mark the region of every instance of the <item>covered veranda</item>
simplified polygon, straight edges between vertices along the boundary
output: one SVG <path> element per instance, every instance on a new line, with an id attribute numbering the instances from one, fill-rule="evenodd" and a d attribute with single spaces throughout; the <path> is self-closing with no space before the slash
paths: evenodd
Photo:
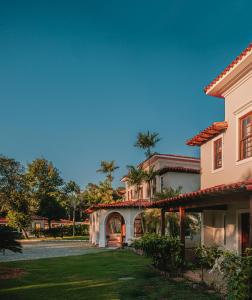
<path id="1" fill-rule="evenodd" d="M 187 212 L 195 212 L 202 213 L 201 243 L 209 246 L 215 244 L 242 254 L 245 248 L 252 248 L 252 179 L 232 184 L 228 184 L 216 186 L 184 194 L 171 198 L 158 201 L 152 203 L 152 207 L 161 209 L 161 234 L 165 235 L 165 214 L 171 212 L 178 212 L 180 223 L 180 240 L 185 246 L 185 216 Z"/>

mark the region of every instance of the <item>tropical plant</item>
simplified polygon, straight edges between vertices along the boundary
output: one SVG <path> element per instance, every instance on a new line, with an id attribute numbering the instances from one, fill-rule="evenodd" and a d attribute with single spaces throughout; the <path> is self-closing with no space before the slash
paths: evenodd
<path id="1" fill-rule="evenodd" d="M 180 193 L 181 195 L 182 187 L 180 186 L 176 188 L 168 187 L 170 188 L 164 188 L 163 191 L 159 192 L 155 194 L 155 200 L 160 200 L 167 199 L 169 198 L 178 196 Z"/>
<path id="2" fill-rule="evenodd" d="M 152 258 L 153 265 L 161 270 L 169 271 L 171 275 L 178 272 L 183 265 L 182 245 L 179 239 L 166 236 L 160 236 L 156 234 L 146 234 L 139 239 L 134 241 L 131 246 L 138 250 L 143 250 L 144 254 Z"/>
<path id="3" fill-rule="evenodd" d="M 114 201 L 113 194 L 114 196 L 114 191 L 112 187 L 111 188 L 111 183 L 110 183 L 107 178 L 105 181 L 101 182 L 98 184 L 89 183 L 81 194 L 80 196 L 84 203 L 88 206 L 100 203 L 110 203 Z"/>
<path id="4" fill-rule="evenodd" d="M 197 247 L 195 250 L 195 259 L 197 263 L 201 268 L 201 278 L 203 282 L 203 279 L 204 269 L 208 269 L 208 270 L 213 268 L 217 260 L 223 255 L 223 251 L 216 245 L 213 245 L 209 247 L 208 247 L 204 245 Z"/>
<path id="5" fill-rule="evenodd" d="M 149 198 L 151 199 L 153 195 L 152 194 L 152 189 L 153 181 L 158 174 L 158 172 L 154 170 L 154 167 L 148 167 L 150 168 L 146 171 L 144 171 L 144 180 L 147 184 Z"/>
<path id="6" fill-rule="evenodd" d="M 110 161 L 101 160 L 100 167 L 97 171 L 97 172 L 104 173 L 106 176 L 109 182 L 112 183 L 113 179 L 114 179 L 113 174 L 115 170 L 119 168 L 116 164 L 114 160 Z"/>
<path id="7" fill-rule="evenodd" d="M 225 251 L 223 255 L 219 260 L 219 269 L 223 276 L 227 286 L 227 300 L 247 300 L 252 299 L 252 249 L 246 249 L 244 257 L 231 252 Z"/>
<path id="8" fill-rule="evenodd" d="M 137 196 L 138 201 L 140 197 L 140 192 L 142 184 L 145 180 L 146 173 L 140 168 L 135 167 L 135 166 L 130 165 L 126 167 L 128 168 L 127 183 L 130 185 L 128 186 L 133 186 L 136 188 Z"/>
<path id="9" fill-rule="evenodd" d="M 145 133 L 139 132 L 137 136 L 137 140 L 135 144 L 133 145 L 136 147 L 145 150 L 145 154 L 147 158 L 151 158 L 150 157 L 152 154 L 151 149 L 155 147 L 156 145 L 161 139 L 159 136 L 159 134 L 155 132 L 151 133 L 152 132 L 148 131 Z"/>
<path id="10" fill-rule="evenodd" d="M 20 238 L 20 234 L 12 229 L 6 226 L 0 226 L 0 251 L 2 251 L 4 255 L 5 254 L 5 250 L 9 250 L 13 252 L 23 253 L 22 252 L 22 247 L 20 243 L 20 242 L 17 241 L 18 238 Z"/>

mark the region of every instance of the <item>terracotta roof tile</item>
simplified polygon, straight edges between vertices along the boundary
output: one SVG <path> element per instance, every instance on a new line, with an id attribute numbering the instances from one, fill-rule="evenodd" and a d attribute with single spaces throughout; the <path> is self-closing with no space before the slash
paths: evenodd
<path id="1" fill-rule="evenodd" d="M 228 123 L 225 121 L 221 122 L 215 122 L 211 125 L 192 138 L 186 142 L 187 145 L 194 146 L 200 146 L 211 139 L 218 135 L 226 129 L 228 128 Z"/>
<path id="2" fill-rule="evenodd" d="M 227 192 L 249 191 L 252 191 L 252 179 L 248 180 L 234 183 L 215 186 L 193 192 L 191 192 L 179 195 L 178 196 L 165 199 L 154 202 L 152 205 L 153 208 L 159 208 L 173 204 L 177 202 L 182 202 L 196 199 L 200 198 L 199 199 L 203 196 L 209 196 L 216 195 Z"/>
<path id="3" fill-rule="evenodd" d="M 252 43 L 250 43 L 248 47 L 241 52 L 242 53 L 238 55 L 223 71 L 208 85 L 204 88 L 205 93 L 208 93 L 211 88 L 218 82 L 230 71 L 241 61 L 251 52 L 252 52 Z M 215 95 L 218 96 L 220 97 L 220 95 Z"/>
<path id="4" fill-rule="evenodd" d="M 173 167 L 167 166 L 169 167 L 165 167 L 159 170 L 158 171 L 159 175 L 166 174 L 164 173 L 170 172 L 187 173 L 196 174 L 200 174 L 200 169 L 189 168 L 183 167 Z"/>

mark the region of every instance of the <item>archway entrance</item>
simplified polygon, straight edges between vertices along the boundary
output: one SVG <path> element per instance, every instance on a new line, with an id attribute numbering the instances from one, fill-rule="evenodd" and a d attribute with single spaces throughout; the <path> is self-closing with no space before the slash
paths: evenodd
<path id="1" fill-rule="evenodd" d="M 142 236 L 144 231 L 143 228 L 143 213 L 139 213 L 136 217 L 134 221 L 134 237 L 136 237 L 137 238 Z"/>
<path id="2" fill-rule="evenodd" d="M 107 218 L 106 225 L 106 246 L 109 247 L 120 247 L 125 241 L 125 222 L 123 217 L 120 213 L 116 212 L 112 212 Z"/>

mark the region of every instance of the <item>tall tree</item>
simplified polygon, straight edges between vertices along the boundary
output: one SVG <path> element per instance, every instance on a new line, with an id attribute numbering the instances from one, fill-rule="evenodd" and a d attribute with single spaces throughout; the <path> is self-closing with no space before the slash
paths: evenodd
<path id="1" fill-rule="evenodd" d="M 20 163 L 13 159 L 8 158 L 4 156 L 0 156 L 0 212 L 6 213 L 10 223 L 14 226 L 20 229 L 27 238 L 26 228 L 30 225 L 32 213 L 33 214 L 36 212 L 38 208 L 36 200 L 30 192 L 24 173 L 24 168 Z"/>
<path id="2" fill-rule="evenodd" d="M 153 185 L 153 181 L 158 174 L 158 172 L 154 170 L 154 167 L 148 167 L 150 168 L 146 171 L 144 171 L 144 179 L 147 184 L 148 188 L 148 191 L 149 199 L 151 199 L 153 195 L 152 189 Z"/>
<path id="3" fill-rule="evenodd" d="M 127 179 L 127 183 L 131 186 L 135 186 L 136 188 L 137 194 L 137 198 L 139 201 L 140 195 L 141 186 L 145 179 L 146 173 L 140 168 L 138 168 L 134 166 L 130 165 L 131 166 L 127 166 L 128 170 Z"/>
<path id="4" fill-rule="evenodd" d="M 72 208 L 72 212 L 73 230 L 73 236 L 75 236 L 75 229 L 76 213 L 77 205 L 79 204 L 80 200 L 79 193 L 80 195 L 80 188 L 77 183 L 72 180 L 65 184 L 64 191 L 67 197 L 67 203 L 71 211 Z"/>
<path id="5" fill-rule="evenodd" d="M 115 170 L 119 168 L 116 164 L 114 160 L 110 161 L 101 160 L 100 167 L 97 171 L 97 172 L 104 173 L 106 176 L 109 182 L 112 184 L 113 178 L 114 180 L 113 174 Z"/>
<path id="6" fill-rule="evenodd" d="M 149 130 L 145 133 L 139 132 L 137 136 L 137 140 L 135 144 L 133 145 L 136 147 L 145 150 L 145 152 L 146 158 L 150 158 L 152 154 L 151 149 L 155 147 L 156 145 L 161 139 L 159 136 L 159 133 L 153 132 L 152 134 Z"/>
<path id="7" fill-rule="evenodd" d="M 28 165 L 26 176 L 27 180 L 33 196 L 39 204 L 39 209 L 38 213 L 43 217 L 47 217 L 50 225 L 51 220 L 55 219 L 59 219 L 65 215 L 65 210 L 61 205 L 59 200 L 61 195 L 62 191 L 63 180 L 60 175 L 58 169 L 54 167 L 52 163 L 43 158 L 38 158 Z"/>
<path id="8" fill-rule="evenodd" d="M 98 184 L 89 183 L 81 195 L 81 197 L 87 205 L 91 205 L 99 203 L 110 203 L 114 201 L 115 200 L 113 196 L 114 195 L 114 191 L 112 187 L 111 188 L 111 183 L 110 183 L 107 178 L 105 181 L 101 182 Z"/>

